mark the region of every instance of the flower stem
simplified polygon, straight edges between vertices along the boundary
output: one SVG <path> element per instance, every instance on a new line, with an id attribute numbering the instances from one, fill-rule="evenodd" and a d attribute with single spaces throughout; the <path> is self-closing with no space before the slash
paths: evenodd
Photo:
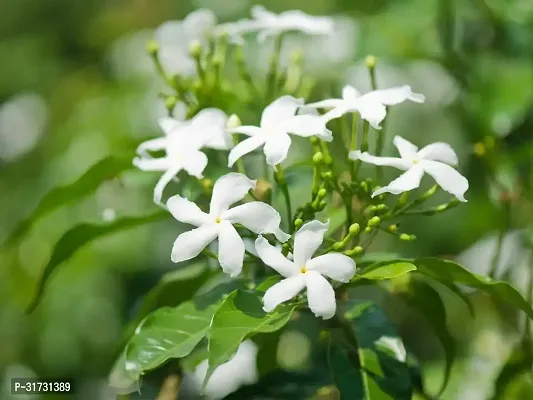
<path id="1" fill-rule="evenodd" d="M 503 245 L 503 241 L 509 224 L 510 212 L 510 207 L 507 202 L 503 202 L 502 207 L 503 205 L 503 220 L 499 229 L 499 231 L 496 245 L 496 249 L 491 262 L 491 268 L 489 272 L 489 276 L 494 279 L 501 259 L 501 254 Z"/>
<path id="2" fill-rule="evenodd" d="M 292 213 L 290 195 L 289 189 L 287 184 L 283 170 L 280 164 L 276 165 L 276 170 L 274 175 L 276 181 L 278 185 L 281 189 L 284 196 L 287 210 L 287 220 L 289 232 L 293 233 L 294 228 L 294 224 L 292 222 Z"/>
<path id="3" fill-rule="evenodd" d="M 246 175 L 246 174 L 243 161 L 242 158 L 238 158 L 236 162 L 237 171 L 240 173 L 244 175 Z M 239 140 L 236 133 L 233 136 L 233 140 L 235 147 L 239 142 Z"/>
<path id="4" fill-rule="evenodd" d="M 368 121 L 364 120 L 363 123 L 362 133 L 361 152 L 365 152 L 368 151 L 369 146 L 368 141 L 368 137 L 369 133 L 370 125 Z M 356 180 L 361 165 L 361 161 L 357 160 L 355 164 L 355 171 L 352 180 Z"/>
<path id="5" fill-rule="evenodd" d="M 280 34 L 275 37 L 274 46 L 274 51 L 271 57 L 270 61 L 269 70 L 267 74 L 267 85 L 266 89 L 265 94 L 266 99 L 268 100 L 273 96 L 276 85 L 278 73 L 278 69 L 279 63 L 283 42 L 283 36 L 284 35 Z"/>
<path id="6" fill-rule="evenodd" d="M 358 139 L 359 123 L 359 117 L 357 113 L 352 113 L 352 123 L 351 136 L 350 141 L 349 150 L 352 151 L 356 150 L 357 146 Z M 358 161 L 350 160 L 350 165 L 352 181 L 355 181 L 356 177 L 356 170 L 355 166 Z"/>

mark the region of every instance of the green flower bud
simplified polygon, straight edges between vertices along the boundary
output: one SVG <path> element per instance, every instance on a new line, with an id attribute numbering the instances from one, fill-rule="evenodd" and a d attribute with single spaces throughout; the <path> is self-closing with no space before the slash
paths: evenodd
<path id="1" fill-rule="evenodd" d="M 368 222 L 368 226 L 370 227 L 374 227 L 379 226 L 380 222 L 381 224 L 381 219 L 377 216 L 373 216 Z"/>
<path id="2" fill-rule="evenodd" d="M 361 181 L 360 186 L 366 193 L 367 191 L 368 193 L 369 189 L 367 182 L 362 182 Z"/>
<path id="3" fill-rule="evenodd" d="M 416 240 L 416 236 L 415 235 L 411 235 L 403 233 L 399 236 L 400 240 L 408 241 L 412 241 Z"/>
<path id="4" fill-rule="evenodd" d="M 323 152 L 317 152 L 313 155 L 312 159 L 315 164 L 319 164 L 323 162 L 324 161 L 324 157 L 322 153 Z"/>
<path id="5" fill-rule="evenodd" d="M 388 206 L 384 204 L 380 204 L 376 206 L 376 210 L 379 211 L 383 211 L 389 208 L 388 207 Z"/>
<path id="6" fill-rule="evenodd" d="M 332 246 L 332 247 L 334 250 L 338 250 L 342 248 L 343 247 L 343 243 L 341 242 L 335 242 Z"/>
<path id="7" fill-rule="evenodd" d="M 353 223 L 349 228 L 349 234 L 353 236 L 357 235 L 360 231 L 360 225 L 357 223 Z"/>
<path id="8" fill-rule="evenodd" d="M 319 143 L 319 139 L 315 136 L 311 136 L 313 137 L 310 137 L 310 140 L 311 144 L 315 145 Z"/>
<path id="9" fill-rule="evenodd" d="M 220 68 L 222 66 L 223 62 L 223 60 L 221 56 L 215 56 L 212 61 L 213 66 L 216 68 Z"/>
<path id="10" fill-rule="evenodd" d="M 201 55 L 203 50 L 201 42 L 198 40 L 194 40 L 189 43 L 189 52 L 190 56 L 196 59 L 200 58 Z"/>
<path id="11" fill-rule="evenodd" d="M 376 57 L 372 55 L 368 55 L 365 59 L 365 64 L 367 67 L 368 68 L 375 68 L 376 64 Z"/>
<path id="12" fill-rule="evenodd" d="M 327 195 L 327 190 L 324 188 L 323 188 L 319 190 L 317 194 L 317 197 L 321 198 L 325 198 Z"/>
<path id="13" fill-rule="evenodd" d="M 237 115 L 236 114 L 232 114 L 228 119 L 226 123 L 226 128 L 229 129 L 233 129 L 238 127 L 242 125 L 241 121 Z"/>
<path id="14" fill-rule="evenodd" d="M 154 40 L 150 40 L 146 45 L 146 50 L 150 56 L 155 56 L 158 54 L 159 50 L 159 44 Z"/>
<path id="15" fill-rule="evenodd" d="M 199 180 L 199 182 L 202 188 L 205 192 L 210 192 L 213 187 L 213 182 L 212 180 L 207 178 L 202 178 L 204 179 Z"/>
<path id="16" fill-rule="evenodd" d="M 365 234 L 366 233 L 368 233 L 372 232 L 372 227 L 368 226 L 364 229 Z"/>
<path id="17" fill-rule="evenodd" d="M 166 98 L 165 103 L 167 110 L 171 111 L 175 108 L 178 101 L 178 99 L 174 96 L 170 96 Z"/>
<path id="18" fill-rule="evenodd" d="M 272 185 L 271 183 L 267 181 L 262 179 L 258 179 L 256 183 L 256 186 L 253 192 L 258 199 L 265 202 L 270 202 L 270 200 L 272 192 Z"/>
<path id="19" fill-rule="evenodd" d="M 361 246 L 357 246 L 353 249 L 354 255 L 362 254 L 361 253 L 363 252 L 363 248 Z"/>
<path id="20" fill-rule="evenodd" d="M 390 225 L 387 229 L 388 231 L 392 233 L 396 233 L 398 230 L 398 226 L 397 224 L 394 224 Z"/>
<path id="21" fill-rule="evenodd" d="M 327 202 L 324 200 L 319 203 L 318 210 L 321 211 L 325 209 L 327 205 Z"/>
<path id="22" fill-rule="evenodd" d="M 303 220 L 301 218 L 297 218 L 294 222 L 295 227 L 298 229 L 303 225 Z"/>
<path id="23" fill-rule="evenodd" d="M 331 180 L 333 177 L 333 173 L 330 171 L 326 171 L 328 172 L 323 172 L 321 175 L 324 180 Z"/>
<path id="24" fill-rule="evenodd" d="M 196 92 L 197 92 L 201 89 L 202 85 L 202 84 L 201 80 L 197 79 L 192 83 L 192 89 Z"/>

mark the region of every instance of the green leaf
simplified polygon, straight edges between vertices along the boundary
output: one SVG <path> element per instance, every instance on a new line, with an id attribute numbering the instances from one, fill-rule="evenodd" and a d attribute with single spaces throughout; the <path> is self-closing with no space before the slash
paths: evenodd
<path id="1" fill-rule="evenodd" d="M 403 299 L 413 308 L 419 312 L 425 319 L 443 347 L 445 358 L 445 371 L 443 381 L 437 397 L 441 396 L 449 381 L 451 370 L 456 354 L 456 348 L 454 339 L 449 333 L 446 321 L 446 313 L 444 305 L 438 292 L 428 284 L 420 279 L 411 279 L 407 291 L 401 293 Z"/>
<path id="2" fill-rule="evenodd" d="M 354 302 L 351 309 L 345 313 L 344 317 L 350 322 L 355 339 L 352 344 L 342 346 L 330 340 L 328 357 L 333 379 L 339 391 L 341 400 L 410 400 L 412 395 L 412 385 L 410 375 L 409 366 L 406 361 L 406 352 L 395 328 L 381 309 L 371 302 Z"/>
<path id="3" fill-rule="evenodd" d="M 359 258 L 356 259 L 358 268 L 368 265 L 376 263 L 380 263 L 397 260 L 397 259 L 401 258 L 401 255 L 397 253 L 377 252 L 365 254 Z"/>
<path id="4" fill-rule="evenodd" d="M 70 185 L 54 188 L 43 197 L 37 207 L 29 217 L 19 223 L 6 241 L 3 246 L 11 246 L 25 235 L 36 221 L 51 212 L 67 204 L 80 199 L 94 192 L 103 181 L 109 180 L 115 177 L 132 166 L 132 156 L 122 157 L 108 156 L 95 164 L 91 167 L 80 177 Z"/>
<path id="5" fill-rule="evenodd" d="M 26 309 L 26 313 L 31 313 L 37 306 L 41 300 L 44 293 L 45 287 L 52 274 L 58 266 L 68 259 L 81 248 L 89 242 L 107 235 L 136 227 L 168 218 L 168 213 L 163 211 L 159 211 L 148 215 L 137 217 L 126 217 L 107 224 L 94 224 L 84 223 L 76 226 L 67 231 L 55 245 L 51 256 L 43 271 L 42 275 L 38 282 L 34 297 Z"/>
<path id="6" fill-rule="evenodd" d="M 161 308 L 146 317 L 137 328 L 134 335 L 126 346 L 125 351 L 125 357 L 128 374 L 138 379 L 145 372 L 158 367 L 171 358 L 181 358 L 190 354 L 196 346 L 208 333 L 213 315 L 220 305 L 225 295 L 241 285 L 239 281 L 232 281 L 218 286 L 208 293 L 186 302 L 174 308 Z"/>
<path id="7" fill-rule="evenodd" d="M 533 345 L 529 339 L 526 339 L 519 342 L 513 349 L 505 364 L 504 364 L 497 377 L 494 384 L 495 388 L 492 400 L 496 400 L 505 398 L 507 390 L 515 378 L 526 372 L 531 372 L 531 367 L 533 363 Z"/>
<path id="8" fill-rule="evenodd" d="M 267 314 L 262 308 L 263 306 L 260 293 L 241 290 L 235 290 L 224 301 L 213 317 L 211 328 L 208 336 L 209 342 L 208 346 L 209 352 L 209 368 L 204 383 L 208 381 L 215 368 L 227 361 L 235 354 L 241 342 L 259 333 L 273 332 L 282 328 L 289 320 L 296 307 L 294 304 L 283 304 L 277 307 L 274 311 Z"/>
<path id="9" fill-rule="evenodd" d="M 398 262 L 382 264 L 374 264 L 367 268 L 361 273 L 356 275 L 352 278 L 352 282 L 362 279 L 375 280 L 381 280 L 392 279 L 415 270 L 418 268 L 411 262 L 400 261 Z"/>

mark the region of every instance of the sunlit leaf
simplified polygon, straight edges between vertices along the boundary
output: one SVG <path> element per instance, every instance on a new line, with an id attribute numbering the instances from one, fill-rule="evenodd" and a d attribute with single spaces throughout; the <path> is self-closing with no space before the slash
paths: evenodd
<path id="1" fill-rule="evenodd" d="M 413 263 L 400 261 L 400 262 L 389 263 L 381 264 L 375 264 L 365 269 L 361 272 L 355 275 L 351 282 L 356 281 L 362 279 L 375 280 L 379 280 L 392 279 L 415 270 L 417 269 Z"/>

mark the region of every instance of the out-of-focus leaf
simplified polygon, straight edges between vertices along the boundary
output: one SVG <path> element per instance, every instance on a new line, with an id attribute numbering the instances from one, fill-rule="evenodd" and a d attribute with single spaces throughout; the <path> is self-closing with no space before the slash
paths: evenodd
<path id="1" fill-rule="evenodd" d="M 122 353 L 117 360 L 111 370 L 108 377 L 108 383 L 110 387 L 112 387 L 117 394 L 127 394 L 139 390 L 139 382 L 134 375 L 130 374 L 126 369 L 126 360 L 125 355 L 126 354 Z"/>
<path id="2" fill-rule="evenodd" d="M 59 208 L 69 203 L 82 198 L 94 192 L 103 181 L 109 180 L 115 177 L 132 166 L 132 156 L 122 157 L 108 156 L 95 164 L 91 167 L 80 177 L 74 182 L 68 185 L 54 188 L 43 197 L 37 207 L 29 217 L 19 223 L 3 245 L 8 246 L 12 245 L 24 236 L 38 219 Z"/>
<path id="3" fill-rule="evenodd" d="M 401 255 L 397 253 L 375 252 L 377 253 L 369 253 L 364 255 L 358 259 L 356 259 L 358 268 L 364 267 L 364 266 L 372 264 L 385 262 L 389 261 L 393 261 L 401 258 Z"/>
<path id="4" fill-rule="evenodd" d="M 263 309 L 260 293 L 237 290 L 228 295 L 213 317 L 208 337 L 209 341 L 208 347 L 209 351 L 209 368 L 204 383 L 208 381 L 216 367 L 229 360 L 236 352 L 241 342 L 258 333 L 274 332 L 282 328 L 288 321 L 297 305 L 292 304 L 282 304 L 273 311 L 267 314 Z"/>
<path id="5" fill-rule="evenodd" d="M 329 220 L 329 226 L 326 235 L 330 235 L 334 234 L 337 230 L 341 228 L 346 221 L 347 213 L 345 208 L 338 208 L 329 210 L 328 214 Z"/>
<path id="6" fill-rule="evenodd" d="M 330 340 L 329 355 L 329 363 L 334 381 L 340 393 L 340 400 L 362 399 L 367 400 L 410 400 L 413 392 L 407 359 L 406 351 L 394 327 L 388 319 L 384 312 L 371 302 L 354 302 L 352 306 L 344 315 L 351 324 L 352 330 L 355 336 L 355 344 L 343 346 Z"/>
<path id="7" fill-rule="evenodd" d="M 417 269 L 413 263 L 401 261 L 399 262 L 376 264 L 372 265 L 367 268 L 360 273 L 355 275 L 351 282 L 354 282 L 362 279 L 375 280 L 381 280 L 392 279 L 415 270 Z"/>
<path id="8" fill-rule="evenodd" d="M 168 213 L 164 211 L 159 211 L 148 215 L 137 217 L 126 217 L 107 224 L 96 224 L 84 223 L 76 226 L 67 231 L 55 245 L 51 256 L 43 271 L 42 275 L 38 281 L 34 297 L 26 309 L 27 314 L 32 312 L 39 303 L 44 293 L 45 287 L 52 274 L 58 266 L 68 259 L 81 248 L 89 242 L 107 235 L 158 221 L 168 218 Z"/>
<path id="9" fill-rule="evenodd" d="M 268 277 L 261 282 L 256 288 L 256 290 L 260 292 L 264 292 L 275 284 L 279 282 L 280 281 L 282 277 L 279 275 L 275 275 Z"/>

